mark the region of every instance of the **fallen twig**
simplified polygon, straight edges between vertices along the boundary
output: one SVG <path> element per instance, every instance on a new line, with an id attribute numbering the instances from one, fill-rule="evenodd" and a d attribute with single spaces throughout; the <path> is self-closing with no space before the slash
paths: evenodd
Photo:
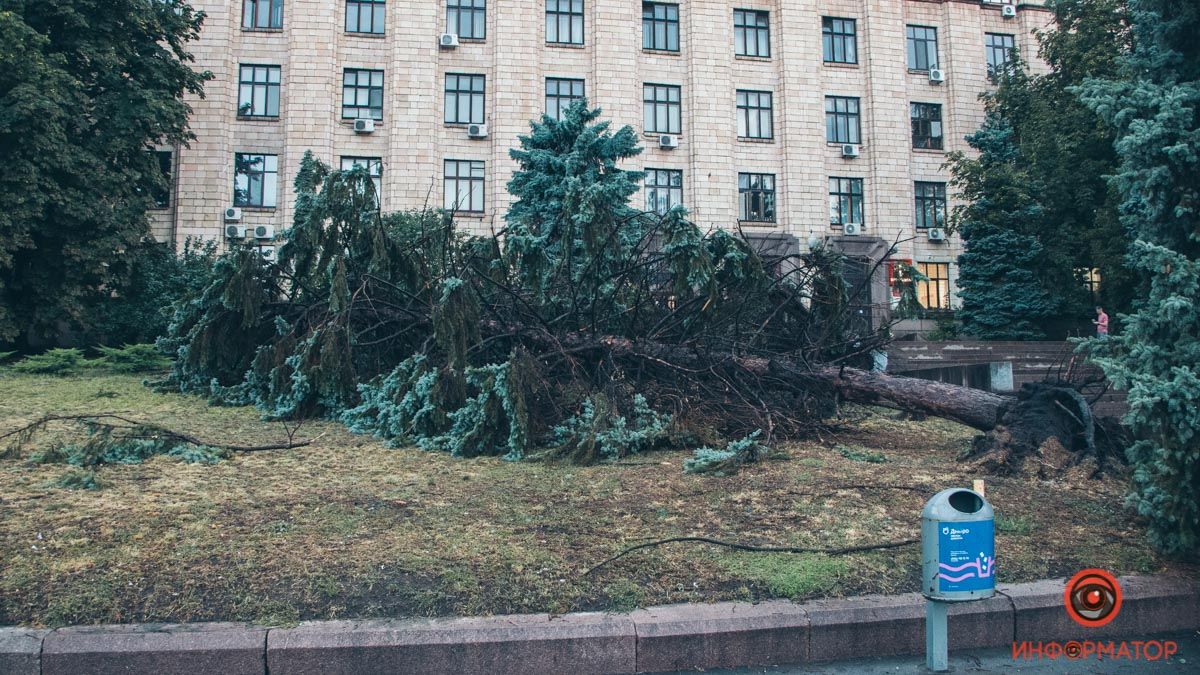
<path id="1" fill-rule="evenodd" d="M 836 548 L 780 547 L 759 546 L 729 542 L 701 536 L 685 536 L 665 539 L 640 544 L 627 548 L 620 553 L 594 566 L 585 572 L 583 576 L 588 576 L 596 570 L 635 551 L 669 543 L 682 542 L 706 543 L 744 551 L 782 553 L 819 553 L 827 555 L 843 555 L 860 552 L 891 549 L 918 543 L 920 539 L 914 539 L 870 545 Z"/>
<path id="2" fill-rule="evenodd" d="M 155 434 L 164 435 L 192 445 L 209 447 L 242 453 L 300 448 L 307 446 L 320 439 L 324 433 L 308 440 L 296 441 L 291 438 L 298 428 L 290 431 L 288 442 L 259 445 L 240 445 L 207 441 L 194 436 L 167 428 L 157 424 L 138 421 L 117 413 L 93 413 L 89 414 L 57 415 L 49 414 L 20 428 L 0 434 L 0 441 L 13 436 L 18 436 L 40 428 L 51 422 L 64 421 L 92 422 L 112 428 L 125 428 L 118 425 L 108 424 L 100 420 L 111 420 L 131 425 L 136 428 Z"/>

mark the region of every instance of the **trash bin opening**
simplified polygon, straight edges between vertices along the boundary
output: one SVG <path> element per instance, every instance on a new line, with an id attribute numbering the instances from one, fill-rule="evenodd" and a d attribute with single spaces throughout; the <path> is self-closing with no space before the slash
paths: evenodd
<path id="1" fill-rule="evenodd" d="M 965 490 L 961 490 L 951 494 L 948 498 L 949 505 L 958 511 L 964 513 L 975 513 L 982 509 L 983 505 L 983 500 L 976 493 Z"/>

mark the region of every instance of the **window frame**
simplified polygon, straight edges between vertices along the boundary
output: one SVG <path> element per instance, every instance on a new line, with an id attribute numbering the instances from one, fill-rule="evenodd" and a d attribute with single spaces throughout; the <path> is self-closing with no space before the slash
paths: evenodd
<path id="1" fill-rule="evenodd" d="M 279 172 L 278 155 L 274 154 L 254 152 L 235 152 L 235 162 L 233 203 L 235 207 L 258 209 L 275 209 L 278 202 L 278 182 Z M 257 158 L 261 159 L 262 168 L 258 170 L 247 170 Z M 239 187 L 239 179 L 245 175 L 246 188 Z M 259 177 L 257 193 L 255 200 L 254 176 Z M 268 183 L 272 189 L 267 189 Z"/>
<path id="2" fill-rule="evenodd" d="M 734 27 L 734 55 L 755 58 L 771 58 L 770 29 L 770 12 L 766 10 L 735 8 L 733 17 Z M 753 51 L 749 48 L 753 41 Z"/>
<path id="3" fill-rule="evenodd" d="M 448 125 L 458 125 L 481 124 L 486 123 L 486 76 L 481 74 L 449 72 L 445 74 L 444 87 L 444 123 Z M 461 119 L 462 96 L 468 97 L 466 115 L 467 119 Z M 464 87 L 462 83 L 465 77 L 470 82 Z M 478 90 L 474 87 L 478 81 Z M 451 84 L 453 78 L 453 89 Z"/>
<path id="4" fill-rule="evenodd" d="M 681 52 L 679 3 L 647 1 L 642 3 L 642 50 L 677 53 Z M 659 46 L 659 37 L 665 46 Z M 672 38 L 674 38 L 674 47 L 670 47 Z M 657 16 L 661 9 L 664 16 Z M 661 35 L 659 30 L 661 26 Z"/>
<path id="5" fill-rule="evenodd" d="M 683 206 L 683 169 L 674 169 L 654 168 L 646 167 L 644 171 L 644 183 L 646 200 L 646 212 L 664 215 L 672 208 L 676 206 Z M 659 207 L 659 197 L 665 196 L 665 206 Z"/>
<path id="6" fill-rule="evenodd" d="M 682 131 L 682 86 L 677 85 L 643 82 L 643 124 L 645 133 L 658 134 L 680 135 Z M 658 127 L 660 106 L 665 110 L 666 120 L 666 130 Z M 665 93 L 665 98 L 660 100 L 659 93 Z M 651 120 L 654 122 L 653 127 L 646 123 Z M 674 101 L 670 99 L 674 92 Z"/>
<path id="7" fill-rule="evenodd" d="M 151 210 L 158 210 L 170 209 L 173 204 L 173 195 L 175 179 L 175 152 L 171 150 L 162 150 L 154 149 L 152 153 L 160 171 L 165 178 L 166 184 L 162 186 L 153 186 L 149 193 L 153 204 Z M 164 155 L 166 159 L 164 164 Z"/>
<path id="8" fill-rule="evenodd" d="M 828 180 L 829 184 L 829 200 L 830 226 L 844 226 L 850 222 L 865 227 L 865 180 L 860 177 L 830 176 Z M 835 202 L 837 215 L 835 220 Z M 857 213 L 858 219 L 853 219 Z"/>
<path id="9" fill-rule="evenodd" d="M 585 0 L 546 0 L 545 41 L 547 45 L 584 45 L 586 32 L 586 11 Z M 561 31 L 565 26 L 567 33 L 567 39 L 562 39 Z M 554 39 L 550 39 L 553 31 Z"/>
<path id="10" fill-rule="evenodd" d="M 988 78 L 993 80 L 1006 69 L 1012 61 L 1012 53 L 1016 48 L 1015 34 L 985 32 L 985 54 Z M 1000 62 L 994 63 L 996 54 L 1002 54 L 1003 58 Z M 1002 44 L 998 45 L 993 44 L 995 38 L 1000 38 Z"/>
<path id="11" fill-rule="evenodd" d="M 942 117 L 943 105 L 939 103 L 917 102 L 910 102 L 910 114 L 911 140 L 913 149 L 944 151 L 944 123 Z M 935 116 L 929 113 L 937 113 Z"/>
<path id="12" fill-rule="evenodd" d="M 739 222 L 756 223 L 777 223 L 777 205 L 776 196 L 777 184 L 775 174 L 747 172 L 738 172 L 738 210 Z M 753 184 L 756 179 L 759 185 Z"/>
<path id="13" fill-rule="evenodd" d="M 339 164 L 340 170 L 345 171 L 349 170 L 357 166 L 361 166 L 367 169 L 375 188 L 377 206 L 382 200 L 382 186 L 383 164 L 382 157 L 356 156 L 341 156 Z M 347 167 L 347 163 L 350 163 L 350 168 Z"/>
<path id="14" fill-rule="evenodd" d="M 773 101 L 773 92 L 760 90 L 738 89 L 735 92 L 735 105 L 737 113 L 737 137 L 742 140 L 774 140 L 773 129 L 774 114 Z M 759 134 L 751 134 L 752 120 L 756 120 Z M 765 135 L 762 131 L 764 127 L 764 113 L 765 115 Z M 761 105 L 765 96 L 766 106 Z"/>
<path id="15" fill-rule="evenodd" d="M 858 145 L 862 143 L 862 112 L 861 101 L 859 97 L 832 95 L 825 95 L 825 104 L 826 140 L 827 144 L 851 144 Z"/>
<path id="16" fill-rule="evenodd" d="M 460 39 L 477 40 L 485 40 L 487 32 L 487 13 L 486 0 L 446 0 L 446 22 L 447 32 L 457 35 Z M 469 17 L 469 24 L 472 28 L 472 34 L 468 35 L 460 31 L 464 24 L 464 17 Z M 473 30 L 477 28 L 481 30 L 477 35 Z"/>
<path id="17" fill-rule="evenodd" d="M 822 16 L 822 49 L 823 63 L 830 64 L 858 65 L 857 37 L 857 19 L 841 17 Z M 843 30 L 848 24 L 849 32 Z M 839 46 L 841 55 L 839 58 Z"/>
<path id="18" fill-rule="evenodd" d="M 914 226 L 916 230 L 926 231 L 932 227 L 942 228 L 946 226 L 948 214 L 946 183 L 937 181 L 914 181 Z M 929 221 L 930 216 L 934 221 L 932 225 Z"/>
<path id="19" fill-rule="evenodd" d="M 354 35 L 386 35 L 386 0 L 346 0 L 345 9 L 345 22 L 344 29 L 346 33 Z M 355 5 L 359 29 L 350 29 L 351 5 Z M 371 30 L 361 30 L 364 11 L 369 16 Z"/>
<path id="20" fill-rule="evenodd" d="M 284 6 L 283 0 L 243 0 L 242 5 L 243 14 L 242 21 L 242 29 L 246 31 L 280 31 L 283 27 L 284 18 L 283 14 Z M 259 25 L 258 20 L 264 12 L 260 7 L 266 7 L 266 25 Z"/>
<path id="21" fill-rule="evenodd" d="M 586 83 L 584 78 L 549 77 L 548 75 L 545 79 L 545 105 L 544 114 L 558 121 L 562 120 L 562 115 L 569 106 L 576 101 L 586 98 Z M 563 85 L 570 86 L 570 93 L 565 95 L 561 93 Z M 574 89 L 577 84 L 579 89 L 579 94 L 575 96 Z M 551 84 L 555 85 L 555 92 L 551 93 Z"/>
<path id="22" fill-rule="evenodd" d="M 486 209 L 486 165 L 484 160 L 462 159 L 456 159 L 444 158 L 443 163 L 443 209 L 453 213 L 476 214 L 483 214 Z M 461 185 L 465 180 L 467 184 L 467 199 L 470 206 L 475 206 L 477 196 L 479 209 L 469 208 L 460 208 Z M 452 205 L 447 201 L 450 194 L 451 181 L 453 181 L 455 199 Z M 459 175 L 465 165 L 467 176 Z M 454 176 L 450 175 L 450 166 L 454 165 Z M 474 175 L 477 169 L 479 176 Z"/>
<path id="23" fill-rule="evenodd" d="M 950 262 L 917 261 L 915 267 L 928 280 L 917 282 L 915 290 L 918 302 L 925 311 L 950 311 Z M 934 303 L 929 302 L 931 298 L 935 299 Z"/>
<path id="24" fill-rule="evenodd" d="M 906 27 L 906 56 L 907 66 L 910 71 L 921 72 L 926 72 L 939 66 L 937 27 L 909 24 Z M 932 38 L 928 34 L 919 37 L 915 31 L 928 31 L 932 33 Z M 922 51 L 923 49 L 926 65 L 921 67 Z"/>
<path id="25" fill-rule="evenodd" d="M 280 65 L 264 64 L 251 64 L 239 63 L 238 98 L 237 117 L 244 119 L 276 119 L 280 116 L 282 69 Z M 260 90 L 264 100 L 263 105 L 265 112 L 261 113 L 254 113 Z M 250 100 L 248 105 L 244 98 L 246 87 L 250 87 Z M 257 80 L 258 70 L 263 72 L 266 79 L 262 81 Z M 271 110 L 271 95 L 273 89 L 275 97 L 273 114 Z M 247 80 L 246 70 L 251 69 L 251 79 Z M 275 82 L 270 81 L 273 73 L 275 77 Z"/>
<path id="26" fill-rule="evenodd" d="M 343 74 L 341 119 L 346 120 L 364 119 L 383 120 L 383 113 L 385 86 L 384 71 L 377 69 L 353 68 L 343 68 Z M 346 103 L 348 90 L 354 92 L 354 104 Z M 359 104 L 359 94 L 366 91 L 366 104 Z M 378 105 L 373 105 L 373 96 L 376 92 L 378 96 Z M 355 81 L 352 85 L 346 79 L 353 74 Z M 360 77 L 368 76 L 367 84 L 362 84 Z M 347 114 L 350 110 L 358 111 L 354 114 Z M 378 84 L 375 83 L 375 75 L 378 75 Z M 362 111 L 366 111 L 369 115 L 363 115 Z"/>

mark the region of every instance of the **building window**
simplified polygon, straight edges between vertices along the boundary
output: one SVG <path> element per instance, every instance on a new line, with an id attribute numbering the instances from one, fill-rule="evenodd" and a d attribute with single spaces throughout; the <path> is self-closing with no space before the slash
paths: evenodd
<path id="1" fill-rule="evenodd" d="M 346 7 L 346 31 L 353 33 L 382 34 L 385 32 L 385 0 L 347 0 Z"/>
<path id="2" fill-rule="evenodd" d="M 236 153 L 235 160 L 234 205 L 241 207 L 275 207 L 277 198 L 278 166 L 278 159 L 276 155 Z"/>
<path id="3" fill-rule="evenodd" d="M 739 199 L 739 220 L 751 222 L 775 222 L 775 178 L 774 174 L 739 173 L 738 179 Z"/>
<path id="4" fill-rule="evenodd" d="M 161 182 L 153 186 L 151 194 L 155 208 L 163 209 L 171 206 L 171 193 L 174 180 L 171 151 L 155 151 L 154 153 L 157 165 L 162 177 Z"/>
<path id="5" fill-rule="evenodd" d="M 741 10 L 734 10 L 734 24 L 735 54 L 743 56 L 764 57 L 770 57 L 769 24 L 769 13 L 765 11 Z"/>
<path id="6" fill-rule="evenodd" d="M 855 97 L 849 97 L 827 96 L 825 108 L 826 112 L 826 120 L 827 142 L 843 144 L 857 144 L 861 143 L 860 110 L 859 99 Z"/>
<path id="7" fill-rule="evenodd" d="M 644 2 L 642 19 L 643 33 L 643 49 L 670 51 L 679 51 L 679 9 L 677 4 L 672 4 L 653 2 Z"/>
<path id="8" fill-rule="evenodd" d="M 644 84 L 643 91 L 645 131 L 651 133 L 676 134 L 681 133 L 681 87 L 673 85 Z"/>
<path id="9" fill-rule="evenodd" d="M 238 115 L 244 117 L 278 117 L 279 111 L 281 72 L 281 66 L 240 65 Z"/>
<path id="10" fill-rule="evenodd" d="M 1012 54 L 1015 44 L 1013 35 L 988 33 L 985 36 L 985 44 L 987 63 L 987 73 L 990 78 L 994 78 L 1005 70 L 1012 59 Z"/>
<path id="11" fill-rule="evenodd" d="M 915 198 L 915 224 L 918 229 L 924 229 L 934 227 L 940 228 L 945 226 L 947 205 L 946 200 L 946 188 L 945 183 L 937 182 L 915 182 L 914 186 Z"/>
<path id="12" fill-rule="evenodd" d="M 1101 272 L 1100 268 L 1076 268 L 1075 273 L 1081 284 L 1090 294 L 1094 301 L 1099 301 L 1102 281 Z"/>
<path id="13" fill-rule="evenodd" d="M 584 45 L 584 25 L 583 0 L 546 0 L 546 42 L 550 43 Z"/>
<path id="14" fill-rule="evenodd" d="M 950 310 L 949 263 L 918 262 L 916 266 L 918 271 L 929 280 L 918 283 L 916 288 L 918 302 L 923 308 L 933 310 Z"/>
<path id="15" fill-rule="evenodd" d="M 377 200 L 381 198 L 382 182 L 382 159 L 377 157 L 341 157 L 341 171 L 348 171 L 358 167 L 361 167 L 366 169 L 374 185 L 375 194 Z"/>
<path id="16" fill-rule="evenodd" d="M 281 29 L 283 22 L 283 0 L 243 0 L 243 28 L 251 30 L 272 29 Z"/>
<path id="17" fill-rule="evenodd" d="M 366 118 L 382 120 L 383 116 L 383 70 L 344 69 L 342 119 L 359 119 Z"/>
<path id="18" fill-rule="evenodd" d="M 738 138 L 767 139 L 773 138 L 773 101 L 771 92 L 743 90 L 737 90 L 736 95 L 738 130 Z"/>
<path id="19" fill-rule="evenodd" d="M 683 205 L 682 170 L 656 169 L 646 168 L 645 173 L 646 199 L 646 210 L 653 213 L 664 214 L 673 207 Z"/>
<path id="20" fill-rule="evenodd" d="M 455 74 L 447 74 L 445 84 L 445 114 L 444 121 L 448 124 L 482 124 L 484 120 L 484 105 L 485 77 L 481 75 Z"/>
<path id="21" fill-rule="evenodd" d="M 913 147 L 919 149 L 932 149 L 939 150 L 943 149 L 942 108 L 941 104 L 923 103 L 910 103 L 910 110 Z"/>
<path id="22" fill-rule="evenodd" d="M 907 53 L 907 61 L 909 70 L 927 71 L 937 67 L 938 62 L 937 53 L 937 35 L 936 28 L 910 25 L 906 27 Z"/>
<path id="23" fill-rule="evenodd" d="M 863 179 L 857 178 L 831 177 L 829 181 L 829 219 L 831 225 L 844 225 L 848 223 L 864 224 L 863 211 Z"/>
<path id="24" fill-rule="evenodd" d="M 822 21 L 823 47 L 823 60 L 827 63 L 836 63 L 857 64 L 856 20 L 840 18 L 824 17 Z"/>
<path id="25" fill-rule="evenodd" d="M 484 212 L 484 162 L 471 160 L 444 160 L 444 195 L 443 206 L 446 211 L 480 213 Z"/>
<path id="26" fill-rule="evenodd" d="M 560 121 L 566 110 L 573 102 L 583 99 L 585 95 L 585 84 L 583 79 L 546 78 L 546 115 Z"/>
<path id="27" fill-rule="evenodd" d="M 461 38 L 476 39 L 485 39 L 486 33 L 486 0 L 448 0 L 447 9 L 447 31 L 456 34 Z"/>

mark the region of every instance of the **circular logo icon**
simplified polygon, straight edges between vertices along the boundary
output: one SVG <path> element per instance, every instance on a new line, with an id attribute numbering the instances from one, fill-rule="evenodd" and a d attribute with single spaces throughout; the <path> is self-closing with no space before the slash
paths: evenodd
<path id="1" fill-rule="evenodd" d="M 1116 578 L 1108 572 L 1100 569 L 1084 569 L 1077 573 L 1067 582 L 1064 594 L 1064 602 L 1068 615 L 1075 621 L 1083 626 L 1092 628 L 1106 625 L 1116 617 L 1120 610 L 1122 602 L 1122 593 Z"/>

